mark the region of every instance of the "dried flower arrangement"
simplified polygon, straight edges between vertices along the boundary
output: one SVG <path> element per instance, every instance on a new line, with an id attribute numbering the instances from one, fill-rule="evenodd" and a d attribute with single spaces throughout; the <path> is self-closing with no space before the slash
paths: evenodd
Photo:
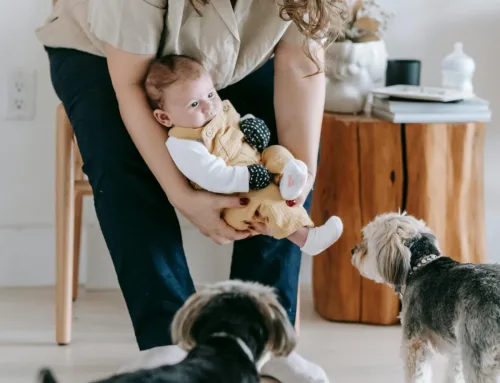
<path id="1" fill-rule="evenodd" d="M 389 20 L 393 17 L 393 14 L 386 11 L 378 4 L 376 0 L 350 0 L 348 5 L 350 9 L 351 16 L 349 22 L 346 23 L 343 33 L 337 40 L 337 42 L 351 41 L 356 43 L 374 41 L 378 41 L 382 39 L 383 32 L 386 30 Z"/>

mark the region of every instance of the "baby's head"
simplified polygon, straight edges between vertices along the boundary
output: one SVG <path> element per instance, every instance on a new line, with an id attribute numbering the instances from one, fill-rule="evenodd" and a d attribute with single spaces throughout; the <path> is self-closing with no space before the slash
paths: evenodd
<path id="1" fill-rule="evenodd" d="M 147 76 L 145 85 L 148 98 L 157 120 L 166 127 L 178 126 L 196 128 L 204 126 L 222 110 L 222 103 L 216 91 L 211 78 L 208 73 L 199 62 L 189 57 L 181 55 L 167 55 L 152 62 Z"/>

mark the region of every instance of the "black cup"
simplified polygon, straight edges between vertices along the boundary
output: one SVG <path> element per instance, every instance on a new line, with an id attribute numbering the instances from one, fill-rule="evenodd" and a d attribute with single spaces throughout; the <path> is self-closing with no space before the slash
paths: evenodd
<path id="1" fill-rule="evenodd" d="M 399 85 L 414 85 L 419 86 L 420 84 L 421 62 L 418 60 L 400 59 L 395 60 L 388 60 L 387 64 L 386 75 L 386 86 Z"/>

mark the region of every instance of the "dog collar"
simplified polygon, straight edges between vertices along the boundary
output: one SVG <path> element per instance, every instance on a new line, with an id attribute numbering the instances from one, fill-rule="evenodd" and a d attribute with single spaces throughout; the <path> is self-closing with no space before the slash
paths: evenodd
<path id="1" fill-rule="evenodd" d="M 413 267 L 410 271 L 409 276 L 410 276 L 415 272 L 419 270 L 428 264 L 437 259 L 441 257 L 441 255 L 440 255 L 430 254 L 432 255 L 428 255 L 419 260 L 419 261 L 416 266 Z"/>
<path id="2" fill-rule="evenodd" d="M 410 278 L 414 272 L 418 271 L 419 270 L 428 264 L 437 259 L 441 257 L 441 255 L 439 255 L 431 254 L 424 257 L 411 269 L 408 275 L 408 278 Z M 404 297 L 403 296 L 403 290 L 405 286 L 406 285 L 398 285 L 394 287 L 396 293 L 399 294 L 400 298 Z"/>
<path id="3" fill-rule="evenodd" d="M 252 362 L 255 362 L 254 357 L 252 352 L 248 346 L 241 338 L 228 334 L 224 332 L 218 332 L 220 333 L 215 333 L 210 336 L 213 337 L 223 337 L 231 339 L 235 341 Z"/>

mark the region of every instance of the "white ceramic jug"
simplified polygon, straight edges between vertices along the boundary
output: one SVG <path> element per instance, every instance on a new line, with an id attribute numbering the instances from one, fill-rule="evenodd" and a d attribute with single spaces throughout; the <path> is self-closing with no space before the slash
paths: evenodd
<path id="1" fill-rule="evenodd" d="M 460 41 L 454 44 L 454 51 L 443 59 L 442 64 L 442 87 L 446 88 L 455 89 L 473 94 L 473 87 L 472 80 L 475 70 L 475 61 L 463 51 L 463 45 Z"/>

